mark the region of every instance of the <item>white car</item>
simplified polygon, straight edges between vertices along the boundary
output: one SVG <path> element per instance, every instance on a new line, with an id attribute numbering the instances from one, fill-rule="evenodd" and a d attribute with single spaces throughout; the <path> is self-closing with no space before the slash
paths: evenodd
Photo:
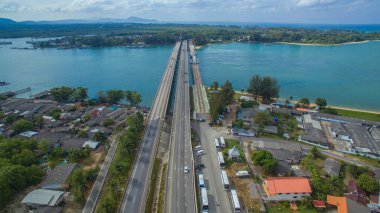
<path id="1" fill-rule="evenodd" d="M 184 168 L 184 172 L 187 173 L 189 173 L 190 169 L 189 170 L 188 166 L 185 166 Z"/>

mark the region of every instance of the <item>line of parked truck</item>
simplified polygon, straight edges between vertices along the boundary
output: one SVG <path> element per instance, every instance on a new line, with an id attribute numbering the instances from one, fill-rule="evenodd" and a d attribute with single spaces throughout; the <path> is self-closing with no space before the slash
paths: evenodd
<path id="1" fill-rule="evenodd" d="M 225 165 L 226 165 L 224 160 L 223 153 L 219 151 L 220 148 L 224 148 L 227 146 L 223 137 L 219 137 L 214 139 L 214 146 L 217 153 L 218 162 L 221 169 L 221 178 L 224 190 L 230 190 L 231 202 L 232 202 L 233 212 L 240 212 L 241 209 L 238 197 L 235 189 L 230 189 L 230 185 L 228 177 L 226 170 L 224 170 Z M 202 212 L 208 212 L 208 207 L 209 209 L 208 203 L 207 190 L 204 179 L 204 175 L 199 173 L 198 178 L 198 183 L 201 190 L 201 202 Z M 195 156 L 200 156 L 204 154 L 206 154 L 205 153 L 201 146 L 195 146 L 194 149 Z M 248 173 L 247 171 L 239 171 L 237 176 L 242 176 L 242 177 L 246 175 L 245 172 Z"/>

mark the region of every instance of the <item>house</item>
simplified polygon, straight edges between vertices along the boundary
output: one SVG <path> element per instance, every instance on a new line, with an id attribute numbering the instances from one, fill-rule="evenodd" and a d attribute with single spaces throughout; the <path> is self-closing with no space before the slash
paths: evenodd
<path id="1" fill-rule="evenodd" d="M 30 138 L 38 134 L 38 132 L 32 131 L 26 131 L 19 134 L 24 137 Z"/>
<path id="2" fill-rule="evenodd" d="M 56 206 L 60 204 L 63 200 L 64 196 L 64 192 L 62 191 L 49 190 L 41 189 L 37 189 L 27 194 L 21 202 L 22 203 L 30 207 L 37 208 L 37 207 L 50 206 Z"/>
<path id="3" fill-rule="evenodd" d="M 253 121 L 254 117 L 258 110 L 253 108 L 241 108 L 239 112 L 238 113 L 238 119 L 240 119 L 250 124 Z"/>
<path id="4" fill-rule="evenodd" d="M 66 139 L 62 142 L 62 146 L 65 150 L 76 149 L 80 149 L 84 146 L 82 145 L 89 139 L 83 138 L 68 138 L 70 139 Z"/>
<path id="5" fill-rule="evenodd" d="M 309 197 L 312 192 L 308 179 L 303 177 L 273 177 L 269 178 L 265 178 L 263 183 L 263 187 L 269 201 L 292 201 L 301 200 L 305 197 Z"/>
<path id="6" fill-rule="evenodd" d="M 79 167 L 77 163 L 71 163 L 69 164 L 61 165 L 57 166 L 52 170 L 49 173 L 44 181 L 40 183 L 40 187 L 43 189 L 52 190 L 65 190 L 67 187 L 66 181 L 67 181 L 75 169 Z"/>
<path id="7" fill-rule="evenodd" d="M 346 131 L 346 129 L 342 123 L 334 123 L 332 122 L 330 123 L 332 136 L 340 140 L 346 141 L 352 143 L 353 143 L 353 139 L 352 141 L 350 134 Z"/>
<path id="8" fill-rule="evenodd" d="M 242 129 L 237 128 L 233 128 L 231 131 L 232 134 L 235 135 L 243 137 L 255 137 L 256 133 L 255 135 L 255 132 L 249 131 Z"/>
<path id="9" fill-rule="evenodd" d="M 356 183 L 355 180 L 349 180 L 349 182 L 347 188 L 347 193 L 345 193 L 345 197 L 346 197 L 352 200 L 360 203 L 364 205 L 366 205 L 366 192 L 359 187 Z"/>
<path id="10" fill-rule="evenodd" d="M 93 140 L 89 140 L 85 142 L 82 147 L 85 148 L 89 148 L 93 150 L 97 149 L 98 145 L 99 147 L 100 142 L 92 141 Z"/>
<path id="11" fill-rule="evenodd" d="M 60 146 L 62 141 L 67 135 L 64 133 L 55 132 L 51 132 L 45 131 L 46 132 L 41 132 L 37 135 L 36 135 L 32 137 L 38 141 L 44 140 L 45 141 L 48 143 L 50 148 L 55 148 Z"/>
<path id="12" fill-rule="evenodd" d="M 324 163 L 324 169 L 325 173 L 332 177 L 338 177 L 341 169 L 341 163 L 338 161 L 332 158 L 327 158 Z"/>
<path id="13" fill-rule="evenodd" d="M 345 197 L 337 197 L 329 195 L 327 195 L 327 203 L 334 206 L 337 206 L 338 213 L 369 213 L 371 212 L 369 208 L 366 206 L 365 206 L 358 202 L 352 200 Z"/>
<path id="14" fill-rule="evenodd" d="M 311 116 L 310 114 L 305 114 L 304 116 L 303 114 L 304 129 L 306 130 L 306 134 L 303 134 L 299 136 L 299 141 L 300 141 L 313 144 L 324 148 L 328 148 L 328 144 L 320 123 L 319 120 L 317 120 L 315 116 Z"/>
<path id="15" fill-rule="evenodd" d="M 233 147 L 233 148 L 228 150 L 228 155 L 230 160 L 236 161 L 240 160 L 240 154 L 238 149 L 234 146 Z"/>
<path id="16" fill-rule="evenodd" d="M 289 107 L 293 108 L 294 107 L 294 103 L 292 102 L 290 102 L 287 104 L 285 99 L 277 99 L 276 102 L 271 104 L 272 106 L 285 107 Z"/>

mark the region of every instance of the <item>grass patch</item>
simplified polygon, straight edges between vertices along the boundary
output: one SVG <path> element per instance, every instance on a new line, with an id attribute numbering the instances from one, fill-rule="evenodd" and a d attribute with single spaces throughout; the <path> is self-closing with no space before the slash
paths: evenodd
<path id="1" fill-rule="evenodd" d="M 340 109 L 334 108 L 338 113 L 339 116 L 344 116 L 361 119 L 372 121 L 375 121 L 380 122 L 380 114 L 378 114 L 367 112 L 354 111 L 352 110 Z"/>
<path id="2" fill-rule="evenodd" d="M 160 184 L 159 201 L 158 199 L 157 211 L 158 213 L 162 213 L 164 212 L 164 208 L 165 192 L 165 187 L 167 171 L 167 163 L 165 163 L 162 168 L 162 172 Z"/>
<path id="3" fill-rule="evenodd" d="M 361 156 L 361 155 L 347 154 L 350 156 L 353 158 L 354 158 L 364 163 L 380 168 L 380 160 L 374 159 L 369 157 Z"/>
<path id="4" fill-rule="evenodd" d="M 147 213 L 154 212 L 154 200 L 155 190 L 157 183 L 158 176 L 161 163 L 161 160 L 157 158 L 155 158 L 153 168 L 149 190 L 148 197 L 146 204 L 145 212 Z"/>
<path id="5" fill-rule="evenodd" d="M 273 203 L 269 204 L 266 206 L 267 210 L 268 213 L 294 213 L 294 211 L 290 209 L 290 206 L 288 202 L 282 202 L 280 203 Z M 302 202 L 297 202 L 298 212 L 307 213 L 317 213 L 318 211 L 312 207 L 309 207 L 303 204 L 300 203 Z"/>

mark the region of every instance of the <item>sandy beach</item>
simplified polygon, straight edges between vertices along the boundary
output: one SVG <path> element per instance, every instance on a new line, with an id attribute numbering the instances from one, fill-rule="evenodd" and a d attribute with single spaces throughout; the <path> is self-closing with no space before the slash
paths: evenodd
<path id="1" fill-rule="evenodd" d="M 364 41 L 353 42 L 349 42 L 338 44 L 320 44 L 304 43 L 287 42 L 276 42 L 274 43 L 283 44 L 297 45 L 306 46 L 338 46 L 352 44 L 357 44 L 370 42 L 375 41 L 380 41 L 380 40 L 366 40 Z"/>
<path id="2" fill-rule="evenodd" d="M 367 110 L 354 108 L 347 107 L 333 106 L 327 106 L 329 107 L 337 109 L 347 110 L 360 112 L 364 112 L 368 113 L 379 114 L 380 116 L 380 112 L 378 111 Z"/>

